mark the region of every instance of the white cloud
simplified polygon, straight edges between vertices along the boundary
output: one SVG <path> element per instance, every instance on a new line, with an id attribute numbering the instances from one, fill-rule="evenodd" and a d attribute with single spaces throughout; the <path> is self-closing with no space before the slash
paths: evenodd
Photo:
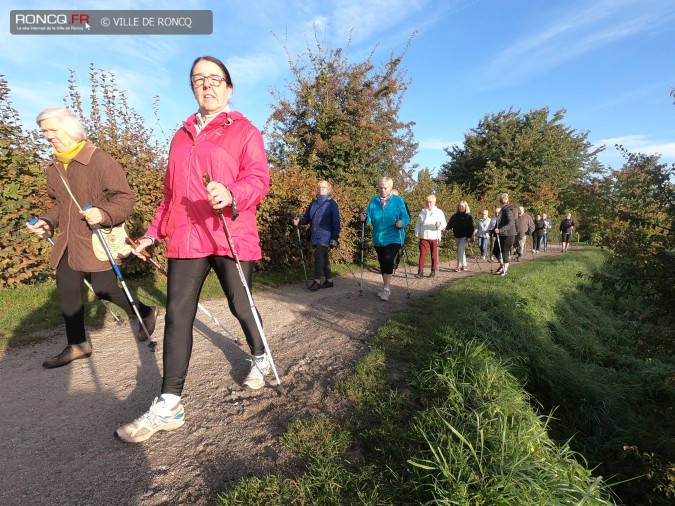
<path id="1" fill-rule="evenodd" d="M 428 139 L 419 140 L 419 149 L 439 150 L 443 150 L 454 145 L 461 145 L 464 143 L 461 141 L 450 141 L 432 138 L 426 138 Z"/>
<path id="2" fill-rule="evenodd" d="M 539 74 L 601 47 L 625 38 L 644 33 L 654 32 L 663 26 L 667 26 L 675 17 L 675 9 L 672 3 L 664 1 L 653 3 L 648 10 L 644 8 L 643 2 L 635 0 L 603 0 L 581 9 L 568 5 L 564 9 L 572 14 L 562 16 L 539 32 L 529 34 L 498 53 L 485 70 L 482 82 L 489 83 L 486 88 L 491 88 L 518 83 L 533 75 Z"/>
<path id="3" fill-rule="evenodd" d="M 273 77 L 279 74 L 282 69 L 287 69 L 287 62 L 277 54 L 271 52 L 261 52 L 253 55 L 241 56 L 234 56 L 227 59 L 225 63 L 234 80 L 236 76 L 235 85 L 253 86 L 263 84 L 267 84 L 273 81 Z"/>
<path id="4" fill-rule="evenodd" d="M 608 150 L 613 150 L 615 145 L 621 145 L 630 152 L 637 152 L 649 155 L 659 154 L 664 158 L 675 159 L 675 142 L 666 142 L 654 140 L 645 135 L 637 134 L 629 135 L 617 137 L 601 139 L 594 143 L 595 146 L 606 145 Z"/>
<path id="5" fill-rule="evenodd" d="M 371 0 L 367 2 L 360 0 L 350 0 L 335 2 L 335 10 L 332 14 L 331 21 L 333 30 L 337 35 L 339 40 L 347 40 L 351 30 L 354 43 L 370 39 L 375 35 L 393 26 L 406 19 L 412 14 L 424 7 L 426 0 Z"/>

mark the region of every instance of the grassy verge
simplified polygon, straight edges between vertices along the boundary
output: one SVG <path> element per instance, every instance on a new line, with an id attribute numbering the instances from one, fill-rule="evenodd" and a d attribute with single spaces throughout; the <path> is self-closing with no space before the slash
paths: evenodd
<path id="1" fill-rule="evenodd" d="M 275 474 L 242 482 L 220 495 L 220 505 L 267 504 L 373 504 L 549 505 L 566 504 L 613 504 L 615 493 L 623 504 L 671 504 L 673 491 L 673 415 L 675 363 L 672 356 L 638 356 L 635 352 L 635 323 L 629 315 L 612 313 L 610 304 L 590 288 L 584 278 L 576 275 L 603 267 L 604 256 L 593 250 L 514 266 L 508 278 L 479 276 L 455 283 L 437 295 L 417 300 L 381 328 L 373 342 L 373 350 L 358 365 L 351 380 L 339 387 L 354 403 L 353 417 L 345 423 L 318 418 L 293 421 L 279 443 L 293 451 L 303 464 L 295 475 Z"/>

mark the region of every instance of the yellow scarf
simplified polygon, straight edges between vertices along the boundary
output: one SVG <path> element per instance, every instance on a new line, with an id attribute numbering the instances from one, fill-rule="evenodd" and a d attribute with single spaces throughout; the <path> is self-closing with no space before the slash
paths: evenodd
<path id="1" fill-rule="evenodd" d="M 73 145 L 71 148 L 70 148 L 63 152 L 54 151 L 55 156 L 64 166 L 64 170 L 67 170 L 68 164 L 74 159 L 84 146 L 87 140 L 83 140 Z"/>

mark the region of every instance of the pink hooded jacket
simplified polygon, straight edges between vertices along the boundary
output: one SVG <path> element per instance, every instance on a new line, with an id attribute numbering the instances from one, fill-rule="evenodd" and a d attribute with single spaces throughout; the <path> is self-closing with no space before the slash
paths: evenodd
<path id="1" fill-rule="evenodd" d="M 170 258 L 199 258 L 211 255 L 233 256 L 217 214 L 209 204 L 202 178 L 203 173 L 207 172 L 212 180 L 223 184 L 231 191 L 240 213 L 236 220 L 231 221 L 232 207 L 222 209 L 239 259 L 243 261 L 260 260 L 261 254 L 256 218 L 256 208 L 269 189 L 269 169 L 262 136 L 257 128 L 240 112 L 223 112 L 206 125 L 200 133 L 196 133 L 196 115 L 189 116 L 172 140 L 164 183 L 164 197 L 146 234 L 160 241 L 166 238 L 166 255 Z"/>

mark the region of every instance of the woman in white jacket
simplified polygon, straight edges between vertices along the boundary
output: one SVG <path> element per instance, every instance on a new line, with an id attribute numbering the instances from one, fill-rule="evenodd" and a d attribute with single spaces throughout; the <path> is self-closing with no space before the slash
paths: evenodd
<path id="1" fill-rule="evenodd" d="M 424 269 L 427 252 L 431 249 L 432 267 L 429 277 L 435 276 L 438 268 L 438 254 L 441 237 L 441 231 L 445 228 L 447 224 L 445 216 L 442 210 L 439 209 L 435 206 L 436 198 L 433 194 L 426 197 L 426 208 L 422 209 L 418 216 L 415 227 L 415 237 L 420 239 L 419 247 L 420 253 L 418 274 L 416 276 L 420 278 L 424 277 Z"/>

